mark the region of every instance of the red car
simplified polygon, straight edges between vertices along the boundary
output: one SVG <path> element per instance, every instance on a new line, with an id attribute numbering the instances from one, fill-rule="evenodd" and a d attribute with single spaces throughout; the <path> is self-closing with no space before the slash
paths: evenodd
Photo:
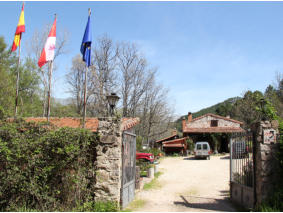
<path id="1" fill-rule="evenodd" d="M 147 161 L 151 161 L 149 162 L 152 163 L 154 162 L 154 155 L 150 153 L 140 153 L 136 152 L 136 159 L 138 160 L 139 159 L 143 159 Z"/>

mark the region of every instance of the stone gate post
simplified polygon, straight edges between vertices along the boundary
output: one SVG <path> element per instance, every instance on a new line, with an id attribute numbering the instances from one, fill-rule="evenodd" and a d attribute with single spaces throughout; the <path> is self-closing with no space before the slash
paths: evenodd
<path id="1" fill-rule="evenodd" d="M 97 154 L 97 160 L 95 164 L 96 170 L 96 178 L 95 197 L 95 201 L 115 201 L 119 206 L 120 200 L 121 179 L 122 175 L 122 139 L 121 120 L 116 118 L 107 117 L 105 118 L 98 118 L 98 127 L 97 131 L 100 139 L 96 148 Z"/>
<path id="2" fill-rule="evenodd" d="M 252 129 L 253 129 L 255 139 L 254 150 L 254 158 L 255 170 L 254 174 L 255 176 L 254 180 L 255 184 L 255 206 L 259 206 L 262 202 L 273 190 L 274 184 L 277 180 L 278 176 L 277 173 L 279 164 L 276 159 L 276 156 L 278 148 L 277 140 L 278 130 L 278 121 L 262 121 L 255 124 Z"/>

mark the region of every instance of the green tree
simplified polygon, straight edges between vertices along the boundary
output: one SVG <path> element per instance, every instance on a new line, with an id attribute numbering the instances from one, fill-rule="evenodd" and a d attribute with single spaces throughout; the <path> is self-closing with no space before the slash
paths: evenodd
<path id="1" fill-rule="evenodd" d="M 251 92 L 253 91 L 247 91 L 242 99 L 239 99 L 233 106 L 231 114 L 232 117 L 242 121 L 244 121 L 244 125 L 246 128 L 250 128 L 251 124 L 258 121 L 262 119 L 262 113 L 258 110 L 260 106 L 260 99 L 263 98 L 263 94 L 259 91 Z"/>
<path id="2" fill-rule="evenodd" d="M 16 67 L 15 68 L 16 60 L 15 54 L 13 54 L 9 51 L 7 50 L 7 46 L 5 42 L 3 37 L 0 37 L 0 77 L 1 75 L 0 82 L 0 105 L 4 110 L 7 115 L 8 115 L 12 114 L 14 101 L 15 91 L 13 84 L 12 84 L 14 80 L 13 71 L 15 71 Z"/>
<path id="3" fill-rule="evenodd" d="M 40 94 L 38 69 L 35 61 L 29 58 L 24 58 L 26 59 L 22 59 L 21 65 L 19 68 L 20 75 L 19 84 L 19 116 L 36 116 L 40 115 L 41 111 L 40 106 Z M 16 85 L 17 65 L 17 58 L 15 53 L 13 53 L 8 49 L 3 37 L 0 37 L 0 95 L 0 106 L 5 114 L 5 116 L 13 116 L 14 112 L 15 102 Z"/>
<path id="4" fill-rule="evenodd" d="M 216 114 L 220 115 L 221 116 L 230 116 L 233 105 L 232 104 L 228 102 L 224 102 L 223 104 L 219 105 L 216 109 Z"/>
<path id="5" fill-rule="evenodd" d="M 30 58 L 26 58 L 23 64 L 20 68 L 20 73 L 19 94 L 19 114 L 24 117 L 33 116 L 38 116 L 42 114 L 42 108 L 40 98 L 40 87 L 39 89 L 40 79 L 38 73 L 38 68 L 35 62 Z"/>
<path id="6" fill-rule="evenodd" d="M 52 108 L 51 115 L 53 117 L 80 117 L 80 114 L 77 113 L 77 109 L 75 105 L 72 104 L 64 105 L 60 103 L 59 103 L 53 98 L 51 101 L 51 110 Z"/>

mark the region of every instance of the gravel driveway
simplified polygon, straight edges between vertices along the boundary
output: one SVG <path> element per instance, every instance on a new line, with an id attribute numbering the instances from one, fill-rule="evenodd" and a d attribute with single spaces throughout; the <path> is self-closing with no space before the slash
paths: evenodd
<path id="1" fill-rule="evenodd" d="M 152 189 L 147 191 L 143 190 L 136 195 L 136 199 L 140 199 L 145 201 L 145 205 L 138 209 L 134 209 L 134 211 L 151 212 L 162 212 L 209 211 L 236 211 L 227 199 L 229 196 L 229 155 L 223 156 L 212 156 L 210 160 L 196 160 L 192 157 L 168 157 L 162 160 L 159 166 L 159 170 L 164 173 L 158 178 L 161 187 L 157 189 Z"/>

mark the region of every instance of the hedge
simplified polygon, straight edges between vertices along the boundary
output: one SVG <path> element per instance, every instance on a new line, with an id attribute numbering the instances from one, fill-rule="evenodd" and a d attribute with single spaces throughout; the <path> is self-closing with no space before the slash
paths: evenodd
<path id="1" fill-rule="evenodd" d="M 93 202 L 94 198 L 95 172 L 94 163 L 96 160 L 96 153 L 95 146 L 98 140 L 97 134 L 84 129 L 62 128 L 58 129 L 45 123 L 38 124 L 19 121 L 11 123 L 0 120 L 0 211 L 71 211 L 82 206 L 86 203 Z"/>

